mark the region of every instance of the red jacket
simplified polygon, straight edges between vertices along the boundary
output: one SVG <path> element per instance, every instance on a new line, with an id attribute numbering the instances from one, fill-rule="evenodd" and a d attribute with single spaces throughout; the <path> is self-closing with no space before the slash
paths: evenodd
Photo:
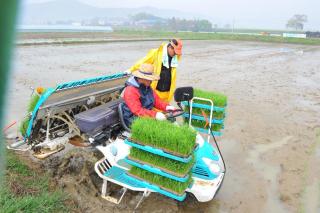
<path id="1" fill-rule="evenodd" d="M 132 86 L 128 86 L 125 88 L 124 95 L 124 100 L 126 104 L 130 110 L 135 116 L 140 116 L 138 117 L 145 116 L 152 117 L 156 117 L 156 111 L 143 108 L 140 100 L 140 96 L 139 89 L 136 87 Z M 153 94 L 155 102 L 154 107 L 155 108 L 162 111 L 165 111 L 167 106 L 168 106 L 168 103 L 161 101 L 161 100 L 158 96 L 154 90 L 153 89 Z"/>

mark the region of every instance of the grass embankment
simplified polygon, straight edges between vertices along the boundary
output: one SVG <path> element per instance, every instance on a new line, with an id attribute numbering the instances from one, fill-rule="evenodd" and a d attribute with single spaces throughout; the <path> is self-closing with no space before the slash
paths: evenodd
<path id="1" fill-rule="evenodd" d="M 191 175 L 190 173 L 189 178 L 185 183 L 177 181 L 158 175 L 152 173 L 142 169 L 136 167 L 132 167 L 129 172 L 133 175 L 144 180 L 148 181 L 148 182 L 156 185 L 159 186 L 165 190 L 172 192 L 178 195 L 182 195 L 188 187 L 192 181 Z"/>
<path id="2" fill-rule="evenodd" d="M 225 107 L 227 104 L 227 97 L 221 93 L 215 92 L 204 91 L 199 89 L 194 89 L 194 97 L 198 97 L 208 99 L 212 101 L 213 101 L 214 106 L 221 107 Z M 210 110 L 206 109 L 198 108 L 193 108 L 192 113 L 193 114 L 195 114 L 203 116 L 204 112 L 205 116 L 209 121 L 210 114 Z M 205 128 L 206 123 L 205 121 L 195 120 L 191 120 L 191 124 L 196 127 Z M 225 114 L 223 113 L 225 112 L 213 112 L 213 118 L 216 119 L 223 119 Z M 222 128 L 222 124 L 213 124 L 212 130 L 214 131 L 218 131 Z M 194 103 L 196 103 L 210 105 L 209 101 L 195 100 Z M 189 112 L 189 107 L 185 107 L 186 112 Z M 189 119 L 185 119 L 185 122 L 188 123 Z M 207 129 L 209 127 L 207 126 L 206 126 Z"/>
<path id="3" fill-rule="evenodd" d="M 186 163 L 184 163 L 166 158 L 150 153 L 141 150 L 136 148 L 132 147 L 130 151 L 129 158 L 134 160 L 138 160 L 141 162 L 148 164 L 157 168 L 163 169 L 167 172 L 174 175 L 178 174 L 178 175 L 183 177 L 187 175 L 190 171 L 195 162 L 194 156 L 193 158 L 190 162 Z"/>
<path id="4" fill-rule="evenodd" d="M 160 31 L 127 30 L 119 29 L 112 32 L 42 32 L 27 32 L 19 33 L 19 37 L 21 41 L 26 40 L 31 40 L 48 39 L 52 41 L 35 42 L 27 43 L 23 42 L 19 45 L 30 45 L 49 44 L 52 42 L 58 44 L 75 44 L 98 43 L 102 43 L 109 42 L 113 40 L 119 40 L 123 41 L 145 39 L 161 39 L 165 40 L 176 37 L 186 40 L 218 40 L 251 41 L 263 42 L 280 43 L 305 44 L 306 45 L 320 45 L 320 39 L 314 38 L 285 38 L 281 36 L 257 35 L 237 34 L 233 34 L 229 32 L 210 33 L 194 32 L 182 32 Z M 240 33 L 258 33 L 262 31 L 246 29 L 234 31 Z M 286 31 L 277 31 L 267 30 L 268 32 L 281 34 Z M 299 31 L 294 33 L 300 33 Z"/>
<path id="5" fill-rule="evenodd" d="M 167 121 L 158 121 L 154 119 L 150 118 L 137 118 L 133 123 L 131 127 L 132 134 L 131 137 L 133 140 L 141 143 L 147 145 L 167 150 L 180 155 L 187 156 L 193 152 L 195 145 L 196 136 L 196 132 L 187 126 L 178 126 L 174 124 Z"/>
<path id="6" fill-rule="evenodd" d="M 65 195 L 60 191 L 52 191 L 50 190 L 48 177 L 42 173 L 37 172 L 32 170 L 18 159 L 13 152 L 7 152 L 7 166 L 5 179 L 0 188 L 0 212 L 12 213 L 17 212 L 68 212 L 71 207 L 66 205 L 67 200 Z"/>
<path id="7" fill-rule="evenodd" d="M 297 44 L 316 45 L 320 45 L 320 39 L 312 38 L 287 38 L 280 36 L 279 37 L 266 35 L 250 35 L 242 34 L 220 33 L 215 33 L 183 32 L 179 32 L 157 31 L 145 31 L 123 30 L 118 30 L 113 33 L 120 35 L 125 35 L 129 37 L 152 38 L 172 38 L 177 37 L 186 40 L 225 40 L 248 41 L 270 42 L 279 43 L 290 43 Z"/>

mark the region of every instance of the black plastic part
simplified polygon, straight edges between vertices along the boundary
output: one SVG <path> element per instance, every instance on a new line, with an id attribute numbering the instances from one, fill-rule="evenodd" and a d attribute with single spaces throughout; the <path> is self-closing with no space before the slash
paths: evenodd
<path id="1" fill-rule="evenodd" d="M 174 98 L 176 102 L 189 101 L 193 98 L 193 87 L 181 87 L 176 89 L 174 94 Z"/>

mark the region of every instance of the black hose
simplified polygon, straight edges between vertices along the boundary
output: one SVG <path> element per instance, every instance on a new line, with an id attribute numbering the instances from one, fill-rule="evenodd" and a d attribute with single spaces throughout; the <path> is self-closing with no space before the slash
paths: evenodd
<path id="1" fill-rule="evenodd" d="M 217 148 L 222 160 L 224 168 L 224 172 L 225 174 L 227 170 L 226 167 L 224 159 L 222 155 L 219 147 L 215 137 L 213 133 L 212 126 L 211 127 L 210 132 L 213 138 Z"/>

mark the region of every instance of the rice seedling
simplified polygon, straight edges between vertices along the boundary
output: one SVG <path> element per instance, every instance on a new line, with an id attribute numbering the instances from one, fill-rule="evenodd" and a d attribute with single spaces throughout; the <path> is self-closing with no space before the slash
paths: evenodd
<path id="1" fill-rule="evenodd" d="M 29 102 L 27 110 L 28 112 L 32 112 L 34 109 L 37 103 L 40 98 L 40 95 L 39 94 L 35 92 L 31 97 Z"/>
<path id="2" fill-rule="evenodd" d="M 189 173 L 193 166 L 195 162 L 195 158 L 193 157 L 191 161 L 187 163 L 184 163 L 166 158 L 161 156 L 146 152 L 136 148 L 132 147 L 130 151 L 129 159 L 132 159 L 142 163 L 148 164 L 149 165 L 163 170 L 168 173 L 175 175 L 175 176 L 184 177 Z"/>
<path id="3" fill-rule="evenodd" d="M 27 113 L 28 115 L 24 118 L 20 124 L 20 125 L 19 129 L 21 134 L 24 136 L 26 133 L 30 119 L 30 118 L 29 114 L 33 111 L 36 105 L 40 98 L 41 94 L 45 92 L 45 91 L 43 88 L 42 90 L 38 92 L 39 88 L 37 88 L 36 92 L 34 92 L 30 99 L 30 100 L 27 107 Z M 40 92 L 42 93 L 39 93 Z"/>
<path id="4" fill-rule="evenodd" d="M 194 89 L 194 97 L 198 97 L 208 99 L 213 101 L 214 105 L 214 106 L 221 107 L 226 107 L 227 103 L 227 97 L 221 93 L 204 91 L 199 89 Z M 210 114 L 210 110 L 206 109 L 198 108 L 193 108 L 192 110 L 192 114 L 197 115 L 203 116 L 207 118 L 209 118 Z M 195 127 L 203 128 L 207 129 L 206 123 L 207 122 L 198 120 L 192 119 L 191 124 Z M 218 112 L 214 111 L 213 114 L 213 119 L 224 119 L 225 115 L 225 112 Z M 214 131 L 218 131 L 222 128 L 222 124 L 211 124 L 213 125 L 212 130 Z M 194 103 L 204 104 L 209 106 L 210 104 L 209 102 L 200 100 L 194 100 Z M 191 111 L 190 110 L 189 106 L 185 106 L 184 109 L 187 112 Z M 187 123 L 189 122 L 189 118 L 185 118 L 184 120 L 186 124 Z"/>
<path id="5" fill-rule="evenodd" d="M 21 122 L 19 128 L 20 133 L 24 136 L 26 134 L 28 126 L 30 120 L 30 116 L 26 116 Z"/>
<path id="6" fill-rule="evenodd" d="M 182 195 L 191 183 L 192 181 L 191 175 L 190 173 L 189 178 L 185 183 L 177 181 L 158 175 L 152 173 L 142 169 L 136 167 L 132 167 L 129 171 L 129 174 L 133 175 L 133 176 L 146 181 L 150 183 L 158 186 L 165 190 L 169 191 L 178 195 Z"/>
<path id="7" fill-rule="evenodd" d="M 193 107 L 192 110 L 192 114 L 196 115 L 203 116 L 203 114 L 204 112 L 207 117 L 211 116 L 210 115 L 210 110 L 199 108 L 197 108 Z M 225 117 L 225 113 L 223 112 L 215 112 L 214 110 L 213 114 L 213 118 L 216 119 L 224 119 Z M 184 109 L 188 114 L 190 111 L 188 106 L 185 106 Z"/>
<path id="8" fill-rule="evenodd" d="M 227 104 L 227 98 L 226 96 L 222 94 L 217 92 L 213 92 L 205 91 L 198 89 L 194 89 L 194 97 L 199 97 L 212 100 L 215 107 L 216 106 L 221 107 L 225 107 Z M 193 102 L 198 103 L 208 104 L 208 102 L 199 100 L 196 100 Z"/>
<path id="9" fill-rule="evenodd" d="M 196 120 L 192 119 L 194 120 L 191 120 L 191 125 L 195 127 L 206 129 L 210 128 L 209 127 L 209 125 L 206 126 L 206 122 L 204 121 Z M 212 124 L 212 131 L 219 131 L 221 130 L 223 125 L 221 124 Z M 189 119 L 185 119 L 185 122 L 188 123 L 189 121 Z"/>
<path id="10" fill-rule="evenodd" d="M 132 134 L 131 137 L 132 140 L 143 144 L 148 145 L 168 151 L 178 155 L 187 156 L 193 152 L 195 145 L 196 136 L 196 132 L 186 125 L 180 126 L 174 124 L 168 121 L 158 121 L 154 119 L 150 118 L 137 118 L 133 123 L 131 127 Z"/>
<path id="11" fill-rule="evenodd" d="M 227 97 L 221 93 L 215 92 L 204 91 L 199 89 L 194 89 L 194 97 L 198 97 L 208 99 L 213 101 L 214 106 L 221 107 L 225 107 L 227 104 Z M 206 109 L 199 108 L 193 107 L 192 112 L 192 114 L 202 115 L 203 113 L 204 112 L 208 117 L 210 114 L 210 110 Z M 214 111 L 213 113 L 213 117 L 216 119 L 223 119 L 225 115 L 224 112 L 218 112 Z M 210 105 L 210 103 L 206 101 L 198 100 L 194 100 L 194 103 L 198 103 L 208 105 Z M 187 112 L 189 112 L 189 106 L 185 106 L 185 109 L 183 109 Z"/>

